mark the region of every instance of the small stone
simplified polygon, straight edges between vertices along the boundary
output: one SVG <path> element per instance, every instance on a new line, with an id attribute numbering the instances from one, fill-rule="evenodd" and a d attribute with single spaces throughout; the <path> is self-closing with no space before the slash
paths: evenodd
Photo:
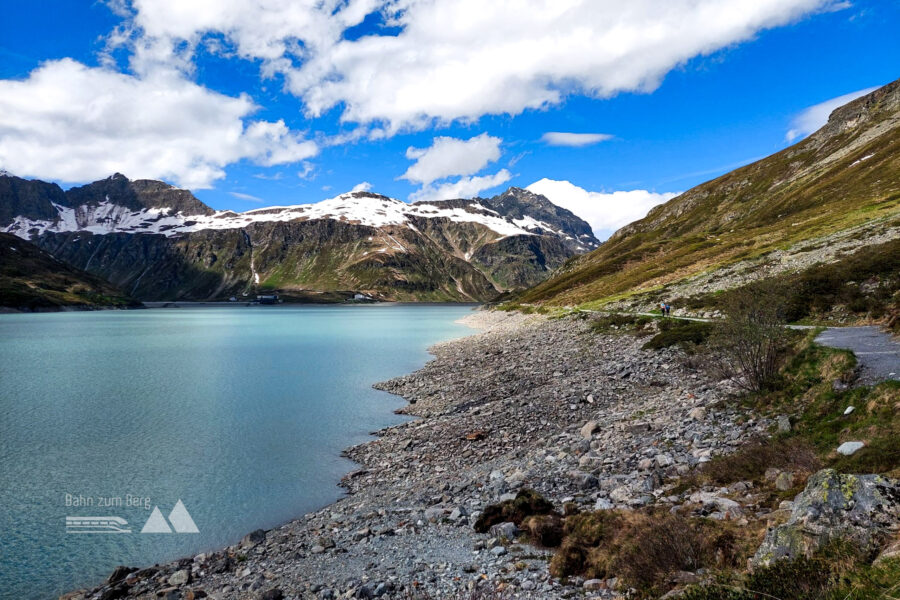
<path id="1" fill-rule="evenodd" d="M 605 498 L 598 498 L 594 506 L 594 510 L 608 510 L 613 508 L 613 504 L 609 500 Z"/>
<path id="2" fill-rule="evenodd" d="M 777 419 L 777 429 L 779 433 L 786 433 L 791 431 L 791 425 L 789 417 L 786 415 L 780 415 Z"/>
<path id="3" fill-rule="evenodd" d="M 501 546 L 496 546 L 491 549 L 490 552 L 493 555 L 498 557 L 507 554 L 507 550 L 504 546 L 500 545 Z"/>
<path id="4" fill-rule="evenodd" d="M 511 540 L 515 539 L 519 532 L 518 527 L 512 522 L 504 522 L 502 523 L 496 524 L 490 527 L 489 533 L 493 536 L 502 539 Z"/>
<path id="5" fill-rule="evenodd" d="M 600 428 L 599 424 L 595 421 L 589 421 L 584 424 L 580 430 L 580 433 L 583 438 L 590 440 L 595 432 Z"/>
<path id="6" fill-rule="evenodd" d="M 258 529 L 244 536 L 241 541 L 241 547 L 246 548 L 252 547 L 264 541 L 266 537 L 266 532 L 262 529 Z"/>
<path id="7" fill-rule="evenodd" d="M 107 579 L 107 584 L 114 584 L 125 579 L 128 575 L 138 570 L 137 568 L 125 566 L 117 566 Z"/>
<path id="8" fill-rule="evenodd" d="M 794 484 L 794 477 L 793 473 L 789 472 L 780 472 L 775 481 L 775 487 L 780 491 L 786 491 L 792 488 Z"/>
<path id="9" fill-rule="evenodd" d="M 853 406 L 848 406 L 845 410 L 843 414 L 844 415 L 850 415 L 855 409 L 855 407 Z"/>
<path id="10" fill-rule="evenodd" d="M 445 513 L 445 509 L 438 507 L 433 507 L 425 510 L 424 514 L 426 521 L 432 522 L 436 522 L 440 521 L 443 517 Z"/>
<path id="11" fill-rule="evenodd" d="M 168 584 L 174 586 L 180 586 L 189 583 L 191 579 L 191 575 L 190 571 L 186 569 L 181 570 L 177 571 L 167 579 Z"/>
<path id="12" fill-rule="evenodd" d="M 621 503 L 627 502 L 631 497 L 631 493 L 629 489 L 623 486 L 621 486 L 616 488 L 610 492 L 610 497 L 613 501 Z"/>
<path id="13" fill-rule="evenodd" d="M 283 600 L 284 594 L 282 590 L 278 588 L 272 588 L 258 595 L 259 600 Z"/>
<path id="14" fill-rule="evenodd" d="M 702 407 L 696 407 L 689 412 L 688 415 L 689 418 L 699 421 L 704 419 L 706 415 L 706 410 Z"/>
<path id="15" fill-rule="evenodd" d="M 590 579 L 583 582 L 583 587 L 585 590 L 592 591 L 606 589 L 607 585 L 605 581 L 600 579 Z"/>
<path id="16" fill-rule="evenodd" d="M 847 456 L 851 455 L 858 451 L 859 449 L 863 448 L 865 444 L 863 442 L 855 441 L 851 441 L 849 442 L 844 442 L 838 447 L 836 451 L 840 454 Z"/>

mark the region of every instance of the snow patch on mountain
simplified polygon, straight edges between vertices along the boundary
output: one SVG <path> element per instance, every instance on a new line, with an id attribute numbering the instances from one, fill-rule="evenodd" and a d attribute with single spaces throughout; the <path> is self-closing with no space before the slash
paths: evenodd
<path id="1" fill-rule="evenodd" d="M 230 211 L 218 211 L 210 215 L 187 215 L 172 212 L 170 208 L 149 208 L 135 211 L 106 200 L 95 205 L 84 205 L 72 208 L 54 204 L 59 216 L 52 220 L 35 220 L 19 216 L 4 230 L 26 239 L 48 232 L 63 232 L 86 231 L 96 234 L 123 233 L 144 233 L 161 234 L 169 237 L 194 231 L 241 228 L 258 222 L 282 222 L 298 220 L 331 219 L 379 228 L 391 225 L 401 225 L 414 228 L 411 218 L 443 218 L 456 222 L 478 223 L 487 227 L 502 237 L 536 234 L 532 230 L 540 229 L 562 235 L 547 224 L 529 217 L 513 220 L 501 216 L 495 211 L 476 203 L 461 207 L 446 207 L 433 204 L 409 204 L 389 197 L 363 192 L 351 192 L 314 204 L 268 207 L 237 213 Z"/>

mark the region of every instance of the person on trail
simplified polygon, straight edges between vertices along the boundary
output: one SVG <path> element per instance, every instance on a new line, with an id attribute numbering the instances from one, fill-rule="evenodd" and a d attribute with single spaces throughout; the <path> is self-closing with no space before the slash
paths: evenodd
<path id="1" fill-rule="evenodd" d="M 661 314 L 664 318 L 666 315 L 666 304 L 663 302 L 661 302 L 659 306 L 660 308 Z"/>
<path id="2" fill-rule="evenodd" d="M 665 313 L 667 317 L 670 316 L 671 312 L 671 305 L 667 303 L 665 305 Z"/>

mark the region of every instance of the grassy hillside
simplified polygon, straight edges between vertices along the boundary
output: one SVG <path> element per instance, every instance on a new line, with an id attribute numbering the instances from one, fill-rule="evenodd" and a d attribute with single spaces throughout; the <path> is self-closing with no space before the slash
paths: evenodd
<path id="1" fill-rule="evenodd" d="M 850 251 L 863 247 L 871 239 L 885 240 L 900 236 L 900 80 L 835 110 L 826 126 L 805 140 L 785 150 L 692 189 L 652 211 L 645 218 L 618 231 L 595 252 L 569 260 L 553 277 L 520 295 L 519 302 L 559 305 L 600 305 L 650 292 L 668 292 L 672 284 L 711 275 L 742 263 L 779 272 L 789 269 L 792 256 L 806 252 L 805 261 L 815 260 L 817 250 L 826 261 L 828 248 L 839 242 Z"/>
<path id="2" fill-rule="evenodd" d="M 0 233 L 0 307 L 21 310 L 52 310 L 68 307 L 86 308 L 135 306 L 139 304 L 105 281 L 68 265 L 54 258 L 48 253 L 13 235 Z"/>

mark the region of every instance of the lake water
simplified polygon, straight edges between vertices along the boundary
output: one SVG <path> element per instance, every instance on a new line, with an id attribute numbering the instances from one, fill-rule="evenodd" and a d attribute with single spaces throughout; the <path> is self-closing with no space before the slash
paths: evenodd
<path id="1" fill-rule="evenodd" d="M 372 305 L 182 309 L 0 315 L 0 598 L 47 598 L 77 587 L 99 583 L 117 564 L 144 566 L 231 544 L 255 528 L 271 528 L 341 497 L 338 480 L 355 465 L 339 455 L 343 448 L 366 440 L 370 431 L 403 421 L 391 411 L 403 405 L 402 399 L 370 388 L 375 382 L 415 370 L 428 361 L 427 347 L 438 341 L 467 334 L 468 330 L 454 322 L 472 309 L 458 305 Z M 169 514 L 180 499 L 200 533 L 140 533 L 155 506 L 159 508 L 165 526 L 175 528 Z M 128 523 L 113 526 L 131 533 L 67 533 L 67 517 L 117 517 Z M 111 531 L 110 525 L 69 520 L 70 532 L 86 527 Z"/>

